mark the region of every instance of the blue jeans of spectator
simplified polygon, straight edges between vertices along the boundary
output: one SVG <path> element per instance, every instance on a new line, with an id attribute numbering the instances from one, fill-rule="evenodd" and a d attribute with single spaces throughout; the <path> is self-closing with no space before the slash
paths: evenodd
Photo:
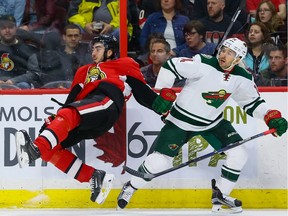
<path id="1" fill-rule="evenodd" d="M 31 87 L 31 85 L 29 83 L 25 82 L 20 82 L 15 85 L 21 89 L 30 89 Z"/>

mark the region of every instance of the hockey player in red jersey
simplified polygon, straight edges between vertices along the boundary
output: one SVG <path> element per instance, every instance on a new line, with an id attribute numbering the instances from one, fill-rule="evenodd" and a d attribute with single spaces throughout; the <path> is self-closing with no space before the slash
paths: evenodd
<path id="1" fill-rule="evenodd" d="M 124 58 L 114 59 L 117 53 L 118 43 L 115 37 L 111 35 L 99 35 L 91 41 L 92 58 L 94 63 L 83 66 L 78 69 L 73 80 L 70 92 L 63 107 L 57 113 L 55 117 L 51 121 L 47 121 L 39 136 L 33 142 L 25 130 L 21 130 L 15 133 L 17 156 L 20 167 L 30 164 L 37 159 L 41 157 L 43 160 L 51 163 L 63 172 L 71 176 L 80 182 L 89 182 L 91 185 L 91 201 L 99 203 L 103 203 L 111 188 L 114 176 L 105 172 L 106 171 L 96 169 L 84 163 L 71 152 L 67 148 L 76 144 L 83 139 L 99 137 L 110 129 L 117 120 L 123 108 L 125 101 L 128 100 L 132 93 L 137 101 L 144 106 L 153 110 L 159 114 L 166 113 L 171 107 L 176 95 L 174 91 L 170 89 L 162 89 L 159 95 L 150 88 L 146 83 L 141 73 L 138 65 L 133 59 L 126 57 Z"/>

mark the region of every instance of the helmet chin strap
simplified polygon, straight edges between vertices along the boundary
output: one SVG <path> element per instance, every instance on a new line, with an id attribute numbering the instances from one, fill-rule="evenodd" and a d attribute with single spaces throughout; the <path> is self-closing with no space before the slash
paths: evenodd
<path id="1" fill-rule="evenodd" d="M 224 69 L 226 71 L 231 72 L 231 71 L 234 67 L 234 66 L 238 64 L 240 60 L 236 58 L 235 58 L 231 64 L 228 68 Z"/>

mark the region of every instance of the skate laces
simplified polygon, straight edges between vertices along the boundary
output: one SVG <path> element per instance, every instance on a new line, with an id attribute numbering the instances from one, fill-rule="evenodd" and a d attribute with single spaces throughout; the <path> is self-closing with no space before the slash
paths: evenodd
<path id="1" fill-rule="evenodd" d="M 233 204 L 234 206 L 234 200 L 235 202 L 236 198 L 231 197 L 224 194 L 222 194 L 223 199 L 229 203 Z"/>
<path id="2" fill-rule="evenodd" d="M 99 170 L 95 171 L 90 181 L 91 188 L 91 192 L 93 193 L 95 192 L 99 192 L 101 188 L 102 184 L 102 181 L 104 177 L 104 174 L 102 179 L 102 174 L 101 172 L 103 171 L 97 171 Z"/>
<path id="3" fill-rule="evenodd" d="M 129 183 L 123 187 L 123 189 L 120 199 L 123 199 L 127 201 L 128 202 L 131 198 L 135 191 L 135 190 Z"/>
<path id="4" fill-rule="evenodd" d="M 95 176 L 93 175 L 90 181 L 90 182 L 91 190 L 90 188 L 92 195 L 94 192 L 96 191 L 94 191 L 96 187 L 96 183 Z"/>

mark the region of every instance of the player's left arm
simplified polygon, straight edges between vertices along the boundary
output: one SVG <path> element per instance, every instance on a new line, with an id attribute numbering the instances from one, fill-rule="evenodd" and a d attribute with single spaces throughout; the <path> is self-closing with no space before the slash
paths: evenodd
<path id="1" fill-rule="evenodd" d="M 164 88 L 160 90 L 160 94 L 159 95 L 154 91 L 144 82 L 136 78 L 131 76 L 127 76 L 126 83 L 131 87 L 133 95 L 138 103 L 148 108 L 153 110 L 157 113 L 159 114 L 163 114 L 170 110 L 176 98 L 176 94 L 174 90 L 169 88 Z"/>
<path id="2" fill-rule="evenodd" d="M 246 88 L 241 89 L 241 91 L 237 91 L 238 93 L 242 91 L 242 92 L 243 93 L 233 97 L 233 98 L 244 110 L 247 114 L 251 116 L 256 118 L 263 119 L 269 128 L 269 129 L 274 128 L 276 129 L 276 132 L 272 134 L 275 136 L 280 136 L 284 134 L 287 130 L 287 121 L 286 119 L 282 117 L 281 112 L 278 110 L 270 109 L 264 99 L 262 98 L 261 97 L 259 93 L 256 85 L 252 87 L 248 85 Z"/>

